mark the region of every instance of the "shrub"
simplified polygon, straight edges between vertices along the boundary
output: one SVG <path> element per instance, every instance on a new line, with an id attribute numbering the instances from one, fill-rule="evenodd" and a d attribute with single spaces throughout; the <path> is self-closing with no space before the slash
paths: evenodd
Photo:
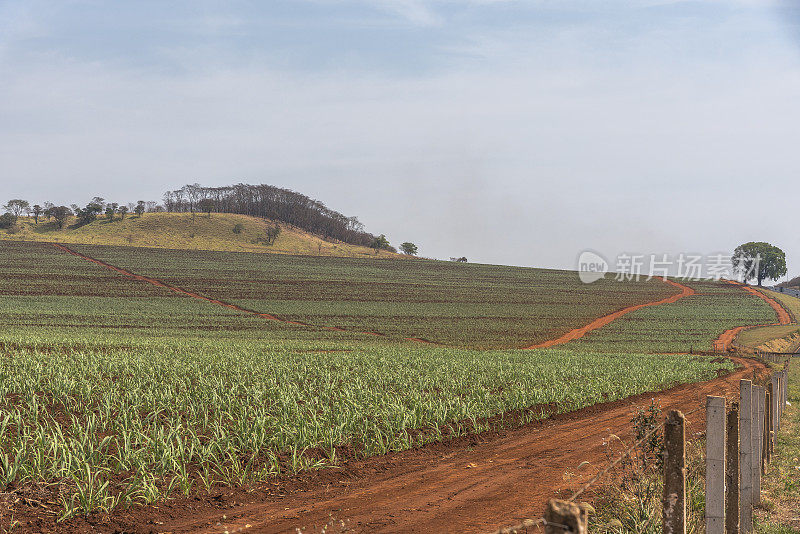
<path id="1" fill-rule="evenodd" d="M 233 233 L 239 235 L 237 234 L 241 234 L 244 228 L 244 226 L 242 223 L 238 223 L 234 225 L 233 229 Z"/>
<path id="2" fill-rule="evenodd" d="M 0 216 L 0 229 L 8 229 L 15 225 L 16 219 L 11 213 L 6 213 Z"/>
<path id="3" fill-rule="evenodd" d="M 652 400 L 651 403 L 646 409 L 639 409 L 632 420 L 634 431 L 634 439 L 637 441 L 644 440 L 639 446 L 640 459 L 643 467 L 646 468 L 653 464 L 660 470 L 663 464 L 663 458 L 664 446 L 662 425 L 663 421 L 662 410 Z M 646 440 L 643 438 L 653 431 Z"/>

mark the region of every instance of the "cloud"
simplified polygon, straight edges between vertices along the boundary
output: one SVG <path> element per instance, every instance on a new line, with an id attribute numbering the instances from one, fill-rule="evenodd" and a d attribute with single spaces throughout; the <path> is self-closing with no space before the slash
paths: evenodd
<path id="1" fill-rule="evenodd" d="M 162 38 L 159 60 L 174 66 L 168 69 L 138 48 L 122 62 L 48 41 L 24 41 L 31 54 L 17 50 L 0 61 L 0 129 L 0 167 L 8 179 L 0 180 L 0 197 L 80 203 L 97 194 L 116 201 L 159 198 L 162 192 L 188 182 L 219 185 L 243 181 L 273 183 L 316 196 L 337 210 L 360 217 L 371 231 L 385 233 L 396 243 L 411 239 L 426 256 L 468 256 L 469 260 L 573 268 L 576 252 L 592 247 L 611 257 L 620 250 L 645 252 L 725 250 L 750 239 L 790 244 L 795 223 L 788 195 L 800 170 L 793 141 L 800 110 L 795 98 L 800 86 L 794 52 L 771 35 L 767 17 L 719 16 L 673 25 L 667 14 L 644 23 L 638 14 L 609 18 L 532 19 L 519 3 L 507 3 L 516 20 L 499 19 L 482 25 L 451 17 L 450 2 L 419 2 L 435 19 L 380 8 L 399 20 L 418 20 L 390 31 L 328 28 L 330 12 L 312 22 L 295 21 L 315 43 L 310 53 L 331 57 L 352 56 L 378 42 L 390 42 L 371 61 L 299 68 L 295 33 L 276 44 L 270 32 L 256 32 L 260 19 L 210 10 L 211 23 L 191 22 L 186 29 L 167 16 L 162 25 L 182 32 L 220 35 L 209 39 Z M 50 22 L 33 20 L 27 35 L 40 33 Z M 404 73 L 391 70 L 396 56 L 408 62 Z M 747 202 L 755 190 L 770 202 Z M 263 39 L 256 55 L 253 35 Z M 441 64 L 424 64 L 434 54 Z M 244 31 L 244 44 L 233 39 Z"/>

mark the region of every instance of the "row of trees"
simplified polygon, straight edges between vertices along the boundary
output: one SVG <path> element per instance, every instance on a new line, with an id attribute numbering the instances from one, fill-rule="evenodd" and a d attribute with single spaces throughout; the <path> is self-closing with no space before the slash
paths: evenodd
<path id="1" fill-rule="evenodd" d="M 107 203 L 102 197 L 95 197 L 84 207 L 74 204 L 69 207 L 63 205 L 58 206 L 50 202 L 31 205 L 29 201 L 22 199 L 13 199 L 7 202 L 3 207 L 6 213 L 0 216 L 0 228 L 10 228 L 16 226 L 19 219 L 23 214 L 34 219 L 35 224 L 39 224 L 40 218 L 46 217 L 47 221 L 54 221 L 57 228 L 64 228 L 71 217 L 76 217 L 78 225 L 88 224 L 94 221 L 102 214 L 111 222 L 118 214 L 121 220 L 130 212 L 134 213 L 140 216 L 146 212 L 164 211 L 163 207 L 157 206 L 157 203 L 150 201 L 140 201 L 123 205 L 116 203 Z"/>
<path id="2" fill-rule="evenodd" d="M 174 191 L 167 191 L 163 197 L 163 206 L 151 201 L 142 201 L 126 204 L 111 203 L 100 197 L 94 197 L 87 205 L 56 206 L 49 202 L 31 205 L 28 201 L 20 199 L 11 200 L 4 207 L 8 213 L 0 218 L 0 227 L 16 225 L 18 218 L 24 214 L 33 217 L 37 225 L 41 216 L 54 220 L 58 228 L 63 228 L 71 217 L 76 217 L 78 226 L 91 223 L 103 215 L 111 222 L 118 216 L 122 220 L 129 213 L 140 215 L 146 212 L 202 212 L 209 215 L 213 212 L 242 214 L 282 222 L 320 236 L 324 239 L 373 248 L 377 253 L 381 250 L 396 252 L 384 234 L 377 236 L 365 231 L 362 223 L 355 217 L 349 217 L 329 208 L 319 201 L 294 191 L 265 184 L 253 185 L 239 183 L 233 186 L 219 187 L 204 187 L 197 184 L 188 184 Z M 404 254 L 417 255 L 417 247 L 414 243 L 406 242 L 400 246 Z M 271 243 L 278 237 L 275 225 L 268 230 L 267 241 Z"/>
<path id="3" fill-rule="evenodd" d="M 54 219 L 58 228 L 63 228 L 69 218 L 73 213 L 69 207 L 63 206 L 57 206 L 50 202 L 46 202 L 42 205 L 36 204 L 31 205 L 27 200 L 19 199 L 12 199 L 2 207 L 7 211 L 0 218 L 0 228 L 11 228 L 17 225 L 19 217 L 24 214 L 28 216 L 33 216 L 37 225 L 40 217 L 45 216 L 49 220 Z"/>
<path id="4" fill-rule="evenodd" d="M 188 184 L 177 190 L 165 192 L 163 199 L 164 208 L 170 212 L 205 212 L 236 213 L 283 222 L 321 236 L 327 240 L 332 240 L 379 249 L 391 249 L 391 245 L 364 230 L 363 224 L 355 217 L 348 217 L 327 207 L 324 203 L 294 191 L 265 184 L 253 185 L 240 183 L 232 186 L 218 187 L 204 187 L 197 184 Z"/>

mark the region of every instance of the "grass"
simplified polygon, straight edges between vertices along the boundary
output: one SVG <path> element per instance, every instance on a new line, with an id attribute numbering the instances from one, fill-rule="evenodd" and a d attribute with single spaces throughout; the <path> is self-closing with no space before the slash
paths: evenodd
<path id="1" fill-rule="evenodd" d="M 740 333 L 737 339 L 737 344 L 746 348 L 784 352 L 789 352 L 796 349 L 798 345 L 797 335 L 800 331 L 800 325 L 772 326 L 747 329 Z M 800 299 L 778 292 L 761 289 L 762 292 L 780 302 L 792 315 L 795 319 L 800 318 Z"/>
<path id="2" fill-rule="evenodd" d="M 800 362 L 794 360 L 789 368 L 789 379 L 787 399 L 791 405 L 786 407 L 775 446 L 775 453 L 766 475 L 762 480 L 763 498 L 764 506 L 756 512 L 756 532 L 764 534 L 800 534 L 800 408 Z"/>
<path id="3" fill-rule="evenodd" d="M 275 224 L 266 220 L 243 215 L 213 213 L 209 218 L 206 214 L 166 213 L 146 213 L 141 216 L 127 215 L 123 221 L 118 217 L 112 222 L 101 218 L 87 225 L 59 230 L 54 223 L 42 220 L 36 225 L 32 218 L 21 218 L 21 231 L 13 234 L 0 229 L 0 240 L 61 242 L 67 244 L 91 244 L 174 249 L 293 254 L 321 256 L 400 258 L 404 256 L 380 250 L 378 255 L 370 248 L 335 242 L 328 242 L 317 236 L 287 225 L 281 225 L 282 230 L 275 243 L 269 247 L 263 243 L 267 228 Z M 241 232 L 235 234 L 233 230 L 237 224 L 241 224 Z"/>
<path id="4" fill-rule="evenodd" d="M 747 348 L 757 348 L 768 349 L 772 342 L 798 334 L 800 327 L 796 325 L 772 326 L 749 329 L 742 331 L 737 338 L 737 344 Z M 791 342 L 787 339 L 786 351 L 789 352 Z"/>
<path id="5" fill-rule="evenodd" d="M 733 285 L 713 282 L 686 282 L 698 292 L 667 306 L 648 307 L 633 312 L 603 328 L 590 333 L 583 338 L 573 342 L 575 350 L 607 352 L 688 352 L 692 349 L 709 350 L 714 340 L 725 331 L 738 326 L 770 323 L 776 321 L 775 312 L 767 303 Z"/>

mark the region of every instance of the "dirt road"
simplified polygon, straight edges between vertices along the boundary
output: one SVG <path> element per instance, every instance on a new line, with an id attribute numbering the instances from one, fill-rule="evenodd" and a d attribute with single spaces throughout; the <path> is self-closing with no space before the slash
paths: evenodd
<path id="1" fill-rule="evenodd" d="M 342 523 L 352 532 L 481 532 L 542 515 L 546 501 L 559 493 L 567 495 L 607 463 L 607 440 L 612 433 L 629 440 L 631 414 L 638 407 L 648 405 L 652 397 L 666 409 L 680 409 L 687 412 L 703 406 L 707 394 L 738 396 L 738 379 L 766 372 L 763 365 L 752 360 L 735 359 L 743 367 L 725 377 L 699 384 L 683 385 L 664 392 L 643 395 L 552 417 L 517 429 L 468 437 L 409 451 L 349 463 L 340 470 L 325 470 L 249 492 L 242 489 L 226 489 L 205 498 L 184 498 L 129 512 L 121 512 L 106 528 L 140 532 L 202 533 L 245 532 L 271 533 L 284 532 L 320 532 L 327 523 L 327 532 L 338 532 Z M 700 409 L 688 417 L 690 434 L 703 431 L 704 411 Z M 582 461 L 590 462 L 579 470 Z M 613 451 L 620 451 L 618 442 Z M 565 479 L 565 473 L 575 474 Z"/>
<path id="2" fill-rule="evenodd" d="M 549 340 L 525 348 L 529 349 L 545 348 L 564 344 L 582 337 L 592 331 L 596 330 L 605 326 L 617 319 L 627 314 L 645 307 L 662 305 L 676 302 L 681 299 L 688 296 L 694 295 L 697 292 L 692 288 L 665 278 L 658 277 L 664 282 L 681 290 L 679 293 L 658 301 L 640 304 L 627 307 L 605 316 L 598 318 L 586 325 L 571 331 L 558 338 Z"/>
<path id="3" fill-rule="evenodd" d="M 111 518 L 91 518 L 83 525 L 100 532 L 160 532 L 181 533 L 266 532 L 338 532 L 344 527 L 349 532 L 483 532 L 541 515 L 547 500 L 558 494 L 568 494 L 606 465 L 609 455 L 621 450 L 618 442 L 613 441 L 611 450 L 607 444 L 612 434 L 628 440 L 632 414 L 636 408 L 649 404 L 651 397 L 665 409 L 698 410 L 688 416 L 689 435 L 704 430 L 704 397 L 709 394 L 738 398 L 738 380 L 767 370 L 761 363 L 736 357 L 740 370 L 707 383 L 683 385 L 669 390 L 590 407 L 511 430 L 460 438 L 418 449 L 346 463 L 341 469 L 328 469 L 254 488 L 223 488 L 209 495 L 175 499 L 153 506 L 120 511 Z M 669 281 L 683 290 L 666 300 L 624 309 L 578 330 L 599 328 L 627 312 L 646 306 L 673 302 L 693 293 L 692 289 Z M 64 250 L 124 274 L 221 305 L 228 305 L 115 267 L 60 246 Z"/>

